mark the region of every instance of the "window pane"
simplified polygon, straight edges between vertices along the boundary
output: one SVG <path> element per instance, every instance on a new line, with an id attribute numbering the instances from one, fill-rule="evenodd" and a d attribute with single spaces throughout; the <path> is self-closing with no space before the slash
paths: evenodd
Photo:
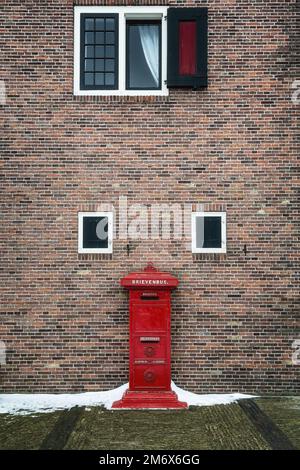
<path id="1" fill-rule="evenodd" d="M 221 248 L 221 216 L 208 216 L 202 217 L 198 216 L 200 217 L 196 217 L 196 248 Z"/>
<path id="2" fill-rule="evenodd" d="M 94 28 L 94 18 L 86 18 L 85 21 L 85 30 L 93 30 Z"/>
<path id="3" fill-rule="evenodd" d="M 96 44 L 104 44 L 104 32 L 96 32 L 96 38 L 95 40 Z"/>
<path id="4" fill-rule="evenodd" d="M 106 74 L 102 73 L 96 73 L 95 76 L 95 85 L 102 86 L 104 86 L 104 75 Z"/>
<path id="5" fill-rule="evenodd" d="M 113 59 L 109 59 L 105 61 L 105 71 L 108 72 L 114 72 L 115 68 L 115 61 Z"/>
<path id="6" fill-rule="evenodd" d="M 110 86 L 114 85 L 114 74 L 112 73 L 106 73 L 105 76 L 105 85 Z"/>
<path id="7" fill-rule="evenodd" d="M 93 44 L 94 42 L 94 33 L 92 32 L 86 32 L 85 35 L 85 43 L 88 44 Z"/>
<path id="8" fill-rule="evenodd" d="M 108 248 L 108 217 L 91 217 L 87 216 L 83 218 L 83 248 Z"/>
<path id="9" fill-rule="evenodd" d="M 96 46 L 95 49 L 95 57 L 104 57 L 105 53 L 104 55 L 104 46 Z"/>
<path id="10" fill-rule="evenodd" d="M 127 69 L 128 79 L 127 88 L 138 88 L 149 89 L 153 88 L 160 89 L 160 23 L 153 24 L 153 22 L 148 24 L 144 22 L 127 23 L 128 33 L 127 62 Z"/>
<path id="11" fill-rule="evenodd" d="M 112 30 L 112 32 L 115 28 L 115 19 L 113 18 L 106 18 L 106 30 Z"/>
<path id="12" fill-rule="evenodd" d="M 104 55 L 104 46 L 96 46 L 95 49 L 95 56 L 96 58 L 100 58 L 104 57 L 105 53 Z"/>
<path id="13" fill-rule="evenodd" d="M 94 60 L 92 59 L 89 59 L 85 60 L 85 71 L 88 72 L 93 72 L 94 70 Z"/>
<path id="14" fill-rule="evenodd" d="M 96 18 L 95 21 L 95 29 L 98 31 L 104 30 L 104 18 Z"/>
<path id="15" fill-rule="evenodd" d="M 104 62 L 106 62 L 102 59 L 96 59 L 95 62 L 95 71 L 102 72 L 104 72 Z"/>
<path id="16" fill-rule="evenodd" d="M 115 37 L 114 32 L 106 32 L 105 36 L 105 40 L 106 44 L 114 44 L 115 40 Z"/>
<path id="17" fill-rule="evenodd" d="M 94 85 L 94 74 L 92 73 L 85 73 L 84 76 L 84 81 L 85 85 Z"/>
<path id="18" fill-rule="evenodd" d="M 106 46 L 105 51 L 106 57 L 113 58 L 115 57 L 115 50 L 114 46 Z"/>
<path id="19" fill-rule="evenodd" d="M 85 49 L 85 57 L 88 58 L 93 58 L 94 56 L 94 46 L 86 46 Z"/>

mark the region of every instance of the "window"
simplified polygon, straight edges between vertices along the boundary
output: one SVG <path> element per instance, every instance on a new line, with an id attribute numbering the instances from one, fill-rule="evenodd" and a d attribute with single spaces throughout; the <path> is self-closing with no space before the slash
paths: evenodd
<path id="1" fill-rule="evenodd" d="M 161 84 L 161 21 L 149 20 L 128 20 L 126 23 L 127 30 L 126 41 L 127 46 L 126 81 L 126 89 L 136 89 L 161 90 Z"/>
<path id="2" fill-rule="evenodd" d="M 128 6 L 124 7 L 104 6 L 75 6 L 74 13 L 74 95 L 168 95 L 169 87 L 189 87 L 198 88 L 207 85 L 207 8 L 172 8 L 156 6 Z"/>
<path id="3" fill-rule="evenodd" d="M 118 19 L 117 15 L 95 15 L 81 14 L 81 62 L 80 71 L 81 69 L 80 79 L 81 89 L 97 89 L 101 87 L 103 89 L 116 89 L 118 81 L 117 78 L 117 62 L 118 42 L 117 38 L 118 26 Z"/>
<path id="4" fill-rule="evenodd" d="M 113 214 L 110 212 L 78 212 L 78 253 L 112 253 L 113 233 Z"/>
<path id="5" fill-rule="evenodd" d="M 198 212 L 192 214 L 192 253 L 226 253 L 226 212 Z"/>

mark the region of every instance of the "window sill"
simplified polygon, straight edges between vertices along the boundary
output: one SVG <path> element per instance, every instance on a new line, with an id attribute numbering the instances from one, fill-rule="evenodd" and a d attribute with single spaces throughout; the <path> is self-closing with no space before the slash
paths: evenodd
<path id="1" fill-rule="evenodd" d="M 110 253 L 103 254 L 105 253 L 99 254 L 101 253 L 86 254 L 88 253 L 82 254 L 84 253 L 78 253 L 78 260 L 80 261 L 103 260 L 111 261 L 113 258 L 113 257 L 112 253 L 108 254 Z"/>
<path id="2" fill-rule="evenodd" d="M 193 262 L 194 262 L 206 260 L 207 261 L 216 261 L 218 262 L 225 261 L 227 256 L 227 253 L 194 253 L 192 254 Z"/>
<path id="3" fill-rule="evenodd" d="M 80 102 L 121 102 L 119 103 L 126 102 L 156 102 L 169 101 L 169 95 L 73 95 L 73 100 Z"/>

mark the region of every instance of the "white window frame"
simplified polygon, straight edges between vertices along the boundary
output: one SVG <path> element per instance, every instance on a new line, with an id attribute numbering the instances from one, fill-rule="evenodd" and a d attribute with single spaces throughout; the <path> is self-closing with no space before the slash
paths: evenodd
<path id="1" fill-rule="evenodd" d="M 167 75 L 167 24 L 166 17 L 168 7 L 154 6 L 128 6 L 124 7 L 106 6 L 74 6 L 74 95 L 103 96 L 167 96 L 169 93 L 166 83 Z M 118 89 L 110 90 L 80 90 L 80 18 L 81 14 L 119 14 L 119 24 L 118 65 L 119 69 L 118 78 Z M 161 17 L 161 90 L 126 90 L 126 19 L 160 19 Z"/>
<path id="2" fill-rule="evenodd" d="M 226 233 L 226 212 L 207 212 L 201 211 L 203 212 L 193 212 L 192 215 L 191 225 L 192 237 L 192 253 L 226 253 L 227 248 Z M 196 246 L 196 239 L 197 241 L 196 232 L 196 217 L 204 217 L 207 216 L 212 216 L 221 217 L 221 248 L 200 248 Z"/>
<path id="3" fill-rule="evenodd" d="M 109 254 L 113 252 L 113 212 L 78 212 L 78 253 L 89 254 L 101 254 L 107 253 Z M 83 217 L 108 217 L 108 248 L 83 248 Z"/>

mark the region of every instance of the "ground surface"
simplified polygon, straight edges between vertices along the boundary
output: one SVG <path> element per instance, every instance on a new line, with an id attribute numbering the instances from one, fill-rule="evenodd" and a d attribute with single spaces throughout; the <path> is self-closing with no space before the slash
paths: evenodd
<path id="1" fill-rule="evenodd" d="M 133 449 L 156 450 L 247 449 L 300 449 L 300 397 L 284 397 L 280 398 L 261 398 L 253 400 L 241 400 L 235 404 L 206 407 L 192 407 L 188 410 L 175 411 L 108 411 L 100 407 L 84 408 L 75 407 L 69 410 L 25 416 L 0 415 L 0 449 L 80 449 L 129 450 Z"/>

